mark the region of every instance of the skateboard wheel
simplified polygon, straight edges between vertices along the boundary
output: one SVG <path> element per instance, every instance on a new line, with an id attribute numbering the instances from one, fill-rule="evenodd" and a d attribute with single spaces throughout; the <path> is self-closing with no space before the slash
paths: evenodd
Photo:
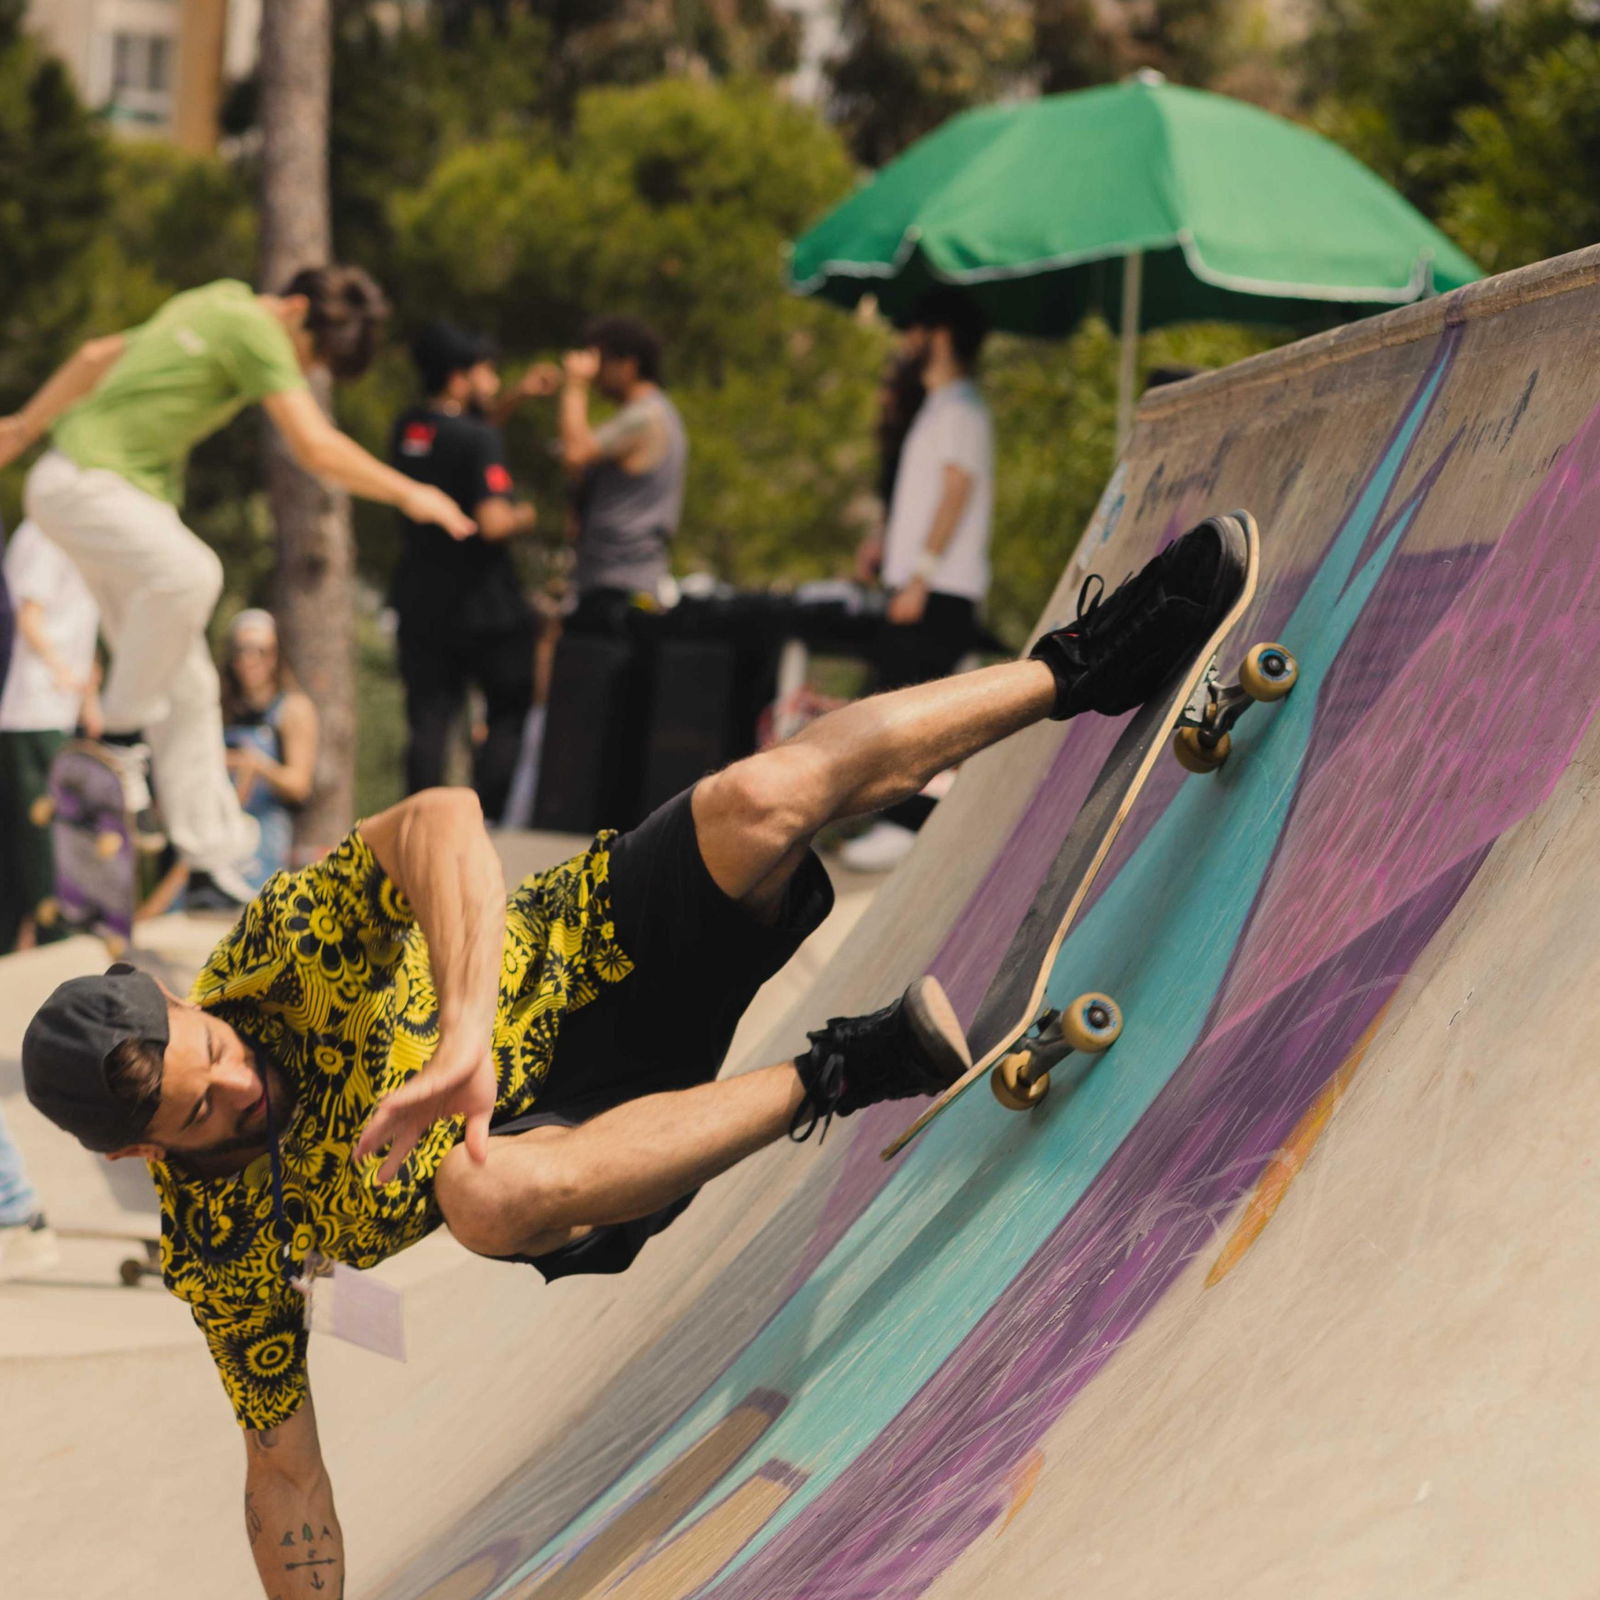
<path id="1" fill-rule="evenodd" d="M 35 799 L 29 807 L 29 819 L 33 826 L 40 828 L 48 826 L 54 815 L 55 808 L 53 799 L 47 794 Z"/>
<path id="2" fill-rule="evenodd" d="M 1251 648 L 1241 664 L 1239 676 L 1240 686 L 1251 699 L 1260 702 L 1271 702 L 1285 697 L 1294 687 L 1298 677 L 1298 662 L 1284 647 L 1275 643 L 1261 643 Z"/>
<path id="3" fill-rule="evenodd" d="M 123 847 L 123 837 L 112 829 L 98 833 L 95 842 L 95 853 L 100 860 L 112 860 Z"/>
<path id="4" fill-rule="evenodd" d="M 1032 1058 L 1026 1049 L 1011 1052 L 998 1063 L 991 1074 L 991 1088 L 997 1100 L 1008 1109 L 1016 1111 L 1030 1110 L 1044 1098 L 1049 1089 L 1049 1073 L 1043 1073 L 1034 1078 L 1028 1074 Z"/>
<path id="5" fill-rule="evenodd" d="M 52 927 L 59 921 L 61 912 L 59 902 L 53 897 L 49 897 L 39 903 L 35 910 L 34 919 L 37 924 L 42 927 Z"/>
<path id="6" fill-rule="evenodd" d="M 1072 1050 L 1092 1054 L 1102 1052 L 1114 1044 L 1123 1029 L 1123 1017 L 1119 1007 L 1110 997 L 1099 993 L 1089 993 L 1079 997 L 1063 1010 L 1057 1027 L 1062 1039 Z"/>
<path id="7" fill-rule="evenodd" d="M 118 961 L 127 953 L 128 941 L 120 935 L 111 934 L 105 937 L 104 942 L 106 950 L 113 961 Z"/>
<path id="8" fill-rule="evenodd" d="M 1226 761 L 1231 750 L 1231 735 L 1222 733 L 1210 747 L 1200 741 L 1200 730 L 1189 725 L 1178 729 L 1174 737 L 1173 752 L 1179 764 L 1191 773 L 1208 774 L 1217 770 Z"/>

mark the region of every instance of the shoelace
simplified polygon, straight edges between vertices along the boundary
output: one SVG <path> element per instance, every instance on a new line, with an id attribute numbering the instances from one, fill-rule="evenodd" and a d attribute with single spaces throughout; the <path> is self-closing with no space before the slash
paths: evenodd
<path id="1" fill-rule="evenodd" d="M 824 1142 L 835 1113 L 835 1108 L 843 1093 L 845 1058 L 838 1048 L 829 1050 L 808 1081 L 805 1095 L 791 1122 L 789 1137 L 795 1142 L 807 1142 L 820 1123 L 821 1131 L 819 1146 Z M 822 1040 L 824 1033 L 808 1034 L 814 1045 Z"/>

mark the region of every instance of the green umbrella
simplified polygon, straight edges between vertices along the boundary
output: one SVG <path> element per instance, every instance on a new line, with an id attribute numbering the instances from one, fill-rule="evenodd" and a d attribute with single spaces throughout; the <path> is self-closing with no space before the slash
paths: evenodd
<path id="1" fill-rule="evenodd" d="M 1141 74 L 1123 83 L 963 113 L 919 141 L 801 237 L 792 248 L 792 287 L 849 306 L 871 293 L 890 315 L 906 309 L 931 283 L 958 283 L 975 293 L 994 327 L 1031 335 L 1062 336 L 1092 310 L 1120 323 L 1123 339 L 1118 442 L 1130 417 L 1138 330 L 1179 321 L 1213 319 L 1299 326 L 1359 316 L 1459 286 L 1481 276 L 1469 258 L 1369 169 L 1325 138 L 1249 104 Z"/>

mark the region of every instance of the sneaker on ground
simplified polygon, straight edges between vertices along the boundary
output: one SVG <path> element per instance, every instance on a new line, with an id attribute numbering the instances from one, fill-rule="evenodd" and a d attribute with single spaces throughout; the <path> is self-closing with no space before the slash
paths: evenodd
<path id="1" fill-rule="evenodd" d="M 866 1016 L 830 1019 L 824 1028 L 808 1033 L 812 1048 L 795 1062 L 807 1092 L 791 1123 L 790 1138 L 803 1143 L 820 1124 L 824 1135 L 832 1119 L 883 1101 L 934 1095 L 948 1087 L 971 1066 L 971 1055 L 958 1018 L 938 979 L 928 976 L 916 980 L 897 1001 Z"/>
<path id="2" fill-rule="evenodd" d="M 58 1242 L 43 1213 L 34 1213 L 29 1219 L 15 1224 L 0 1224 L 0 1282 L 31 1276 L 59 1265 L 60 1255 Z"/>
<path id="3" fill-rule="evenodd" d="M 1077 619 L 1040 637 L 1029 654 L 1050 666 L 1058 684 L 1052 719 L 1061 720 L 1087 710 L 1115 716 L 1147 701 L 1203 644 L 1238 596 L 1247 566 L 1249 545 L 1241 514 L 1212 516 L 1171 544 L 1108 596 L 1098 574 L 1089 574 L 1079 592 Z"/>
<path id="4" fill-rule="evenodd" d="M 862 872 L 883 872 L 897 866 L 909 853 L 916 841 L 916 832 L 897 823 L 879 820 L 864 833 L 842 845 L 838 851 L 839 862 L 850 870 Z"/>

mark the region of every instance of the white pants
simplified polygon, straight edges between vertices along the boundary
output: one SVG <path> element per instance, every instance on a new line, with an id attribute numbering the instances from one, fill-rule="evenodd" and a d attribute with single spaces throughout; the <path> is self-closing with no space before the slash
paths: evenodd
<path id="1" fill-rule="evenodd" d="M 141 733 L 149 745 L 165 828 L 183 860 L 202 870 L 236 865 L 254 849 L 257 824 L 243 812 L 225 765 L 218 678 L 204 632 L 223 585 L 222 564 L 214 552 L 183 523 L 177 510 L 106 469 L 81 469 L 60 451 L 49 451 L 29 472 L 24 490 L 27 514 L 77 565 L 98 606 L 111 661 L 101 698 L 108 733 Z"/>

